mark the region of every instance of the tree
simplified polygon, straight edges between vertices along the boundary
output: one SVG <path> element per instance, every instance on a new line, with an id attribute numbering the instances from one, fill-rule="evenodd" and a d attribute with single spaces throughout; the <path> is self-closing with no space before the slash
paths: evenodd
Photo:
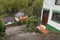
<path id="1" fill-rule="evenodd" d="M 43 0 L 0 0 L 0 14 L 8 13 L 6 14 L 11 15 L 12 15 L 12 16 L 18 12 L 25 12 L 23 13 L 27 14 L 31 16 L 32 15 L 36 15 L 40 16 L 42 6 L 43 2 Z"/>
<path id="2" fill-rule="evenodd" d="M 30 16 L 36 16 L 34 15 L 38 16 L 41 16 L 41 11 L 43 3 L 43 0 L 29 0 L 29 7 L 26 13 Z"/>
<path id="3" fill-rule="evenodd" d="M 41 15 L 41 11 L 43 3 L 43 0 L 37 0 L 35 1 L 34 1 L 32 5 L 33 9 L 33 15 L 41 16 L 39 15 Z"/>
<path id="4" fill-rule="evenodd" d="M 0 15 L 2 13 L 6 13 L 10 15 L 10 14 L 14 15 L 12 14 L 16 13 L 20 11 L 23 12 L 25 12 L 25 11 L 28 7 L 28 0 L 23 0 L 25 1 L 21 0 L 0 0 L 0 9 L 1 7 L 0 11 Z"/>
<path id="5" fill-rule="evenodd" d="M 28 6 L 31 7 L 29 6 L 33 6 L 32 5 L 35 0 L 29 0 Z"/>
<path id="6" fill-rule="evenodd" d="M 0 15 L 4 13 L 5 11 L 4 5 L 3 4 L 3 0 L 0 0 Z"/>

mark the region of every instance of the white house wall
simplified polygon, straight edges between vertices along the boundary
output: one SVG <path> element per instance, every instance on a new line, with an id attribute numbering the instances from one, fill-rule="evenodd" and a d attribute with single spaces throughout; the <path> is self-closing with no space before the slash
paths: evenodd
<path id="1" fill-rule="evenodd" d="M 53 14 L 52 10 L 60 10 L 60 5 L 55 5 L 55 0 L 44 0 L 43 7 L 42 11 L 45 7 L 46 8 L 51 10 L 48 11 L 50 11 L 49 15 L 48 24 L 54 27 L 59 30 L 60 30 L 60 24 L 57 23 L 51 20 L 52 16 L 52 12 Z M 43 13 L 44 12 L 42 12 L 42 13 Z M 41 16 L 41 18 L 42 18 L 42 17 Z"/>
<path id="2" fill-rule="evenodd" d="M 52 16 L 52 10 L 50 10 L 48 22 L 48 24 L 52 26 L 53 27 L 54 27 L 59 30 L 60 30 L 60 24 L 55 22 L 51 20 Z"/>

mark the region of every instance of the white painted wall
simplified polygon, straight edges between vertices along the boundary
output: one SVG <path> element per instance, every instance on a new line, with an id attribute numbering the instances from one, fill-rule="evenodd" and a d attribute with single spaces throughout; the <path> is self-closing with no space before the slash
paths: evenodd
<path id="1" fill-rule="evenodd" d="M 52 10 L 60 10 L 60 5 L 55 5 L 55 0 L 44 0 L 42 12 L 44 8 L 50 9 L 49 17 L 48 21 L 48 25 L 49 24 L 59 30 L 60 30 L 60 24 L 57 23 L 51 20 L 52 16 L 52 12 L 53 14 Z M 42 20 L 42 15 L 41 18 Z M 43 12 L 42 13 L 43 15 Z"/>

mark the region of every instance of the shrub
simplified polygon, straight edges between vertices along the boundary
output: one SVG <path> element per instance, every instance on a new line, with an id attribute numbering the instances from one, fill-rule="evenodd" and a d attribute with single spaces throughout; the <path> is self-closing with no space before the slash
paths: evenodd
<path id="1" fill-rule="evenodd" d="M 36 28 L 37 24 L 36 24 L 37 22 L 39 26 L 38 20 L 39 19 L 37 19 L 33 16 L 32 16 L 30 17 L 26 20 L 26 27 L 27 31 L 31 32 L 36 31 Z"/>
<path id="2" fill-rule="evenodd" d="M 16 26 L 17 24 L 17 22 L 15 20 L 14 23 L 11 25 Z"/>
<path id="3" fill-rule="evenodd" d="M 25 21 L 20 20 L 22 21 L 17 21 L 19 22 L 16 21 L 12 24 L 15 26 L 25 24 L 26 21 L 24 20 Z"/>
<path id="4" fill-rule="evenodd" d="M 6 28 L 4 24 L 3 24 L 1 20 L 0 21 L 0 36 L 4 36 Z"/>
<path id="5" fill-rule="evenodd" d="M 23 20 L 17 22 L 18 25 L 25 24 L 25 21 L 21 21 Z"/>

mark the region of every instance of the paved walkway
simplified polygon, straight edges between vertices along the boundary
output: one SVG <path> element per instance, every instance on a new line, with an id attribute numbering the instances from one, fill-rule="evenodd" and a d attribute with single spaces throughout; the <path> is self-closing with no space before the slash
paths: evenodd
<path id="1" fill-rule="evenodd" d="M 25 28 L 25 25 L 20 25 L 22 26 L 17 26 L 11 27 L 6 29 L 6 33 L 7 35 L 11 35 L 16 33 L 19 32 L 23 32 L 21 30 Z"/>
<path id="2" fill-rule="evenodd" d="M 22 31 L 23 28 L 24 30 L 25 26 L 25 25 L 21 26 L 17 26 L 9 28 L 6 30 L 6 34 L 8 35 L 7 38 L 7 40 L 60 40 L 60 33 L 53 33 L 46 35 L 44 35 L 40 33 L 30 32 L 32 33 Z"/>
<path id="3" fill-rule="evenodd" d="M 33 33 L 35 32 L 31 33 L 21 33 L 23 34 L 19 33 L 12 35 L 11 34 L 8 38 L 8 40 L 60 40 L 60 35 L 59 34 L 57 35 L 58 34 L 53 34 L 45 35 L 38 33 Z"/>
<path id="4" fill-rule="evenodd" d="M 10 35 L 8 38 L 8 40 L 40 40 L 41 38 L 39 36 L 38 37 L 36 33 L 21 33 L 23 34 L 18 33 L 14 35 Z"/>
<path id="5" fill-rule="evenodd" d="M 22 33 L 22 34 L 18 33 L 14 35 L 11 35 L 8 37 L 8 40 L 42 40 L 42 38 L 41 39 L 42 35 L 39 35 L 39 34 L 33 32 L 33 33 Z M 40 37 L 41 36 L 41 37 Z"/>

